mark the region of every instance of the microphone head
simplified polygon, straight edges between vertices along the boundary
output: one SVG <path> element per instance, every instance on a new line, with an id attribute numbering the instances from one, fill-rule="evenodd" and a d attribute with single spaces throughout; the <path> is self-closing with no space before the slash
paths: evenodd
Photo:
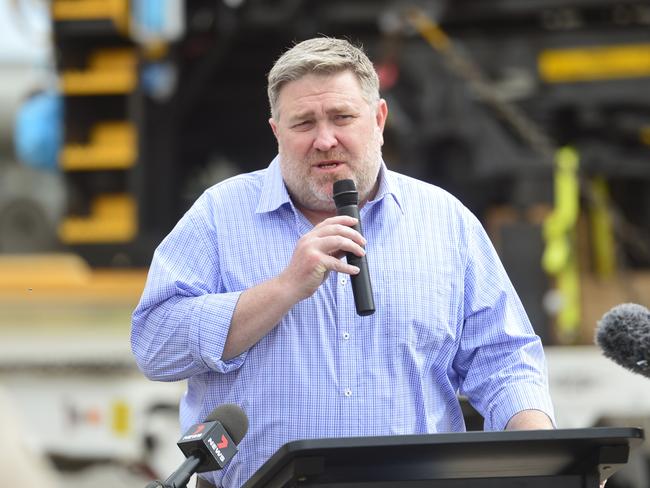
<path id="1" fill-rule="evenodd" d="M 222 404 L 213 410 L 206 418 L 206 422 L 213 421 L 219 421 L 228 433 L 237 446 L 247 432 L 249 422 L 245 413 L 237 404 Z"/>
<path id="2" fill-rule="evenodd" d="M 643 376 L 650 377 L 650 310 L 643 306 L 631 303 L 627 303 L 616 306 L 604 315 L 598 323 L 595 339 L 596 344 L 600 347 L 604 355 L 621 366 Z"/>
<path id="3" fill-rule="evenodd" d="M 336 207 L 339 208 L 351 205 L 358 205 L 358 193 L 354 181 L 351 179 L 336 180 L 333 185 L 333 197 Z"/>

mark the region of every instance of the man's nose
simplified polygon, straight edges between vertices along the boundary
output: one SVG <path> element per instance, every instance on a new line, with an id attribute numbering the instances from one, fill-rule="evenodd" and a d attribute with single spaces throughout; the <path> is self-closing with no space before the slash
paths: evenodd
<path id="1" fill-rule="evenodd" d="M 335 147 L 338 143 L 337 137 L 335 132 L 333 128 L 327 124 L 319 124 L 317 127 L 317 131 L 314 142 L 314 148 L 320 151 L 327 151 Z"/>

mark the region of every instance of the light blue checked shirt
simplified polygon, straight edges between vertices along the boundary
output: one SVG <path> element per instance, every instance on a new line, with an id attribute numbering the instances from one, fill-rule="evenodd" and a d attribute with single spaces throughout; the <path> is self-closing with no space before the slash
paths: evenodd
<path id="1" fill-rule="evenodd" d="M 180 404 L 181 429 L 204 419 L 219 403 L 238 403 L 248 415 L 251 425 L 230 465 L 207 476 L 216 486 L 239 487 L 284 443 L 298 439 L 349 436 L 371 436 L 463 431 L 465 427 L 456 394 L 465 394 L 485 419 L 485 429 L 503 429 L 513 414 L 525 409 L 538 409 L 553 417 L 542 347 L 489 240 L 477 219 L 451 195 L 432 185 L 381 168 L 378 194 L 360 210 L 376 307 L 374 315 L 361 317 L 356 314 L 349 276 L 333 272 L 312 297 L 298 303 L 268 335 L 240 356 L 225 362 L 221 358 L 231 318 L 241 291 L 278 275 L 288 263 L 298 239 L 313 227 L 294 207 L 283 183 L 277 157 L 267 169 L 237 176 L 213 186 L 200 197 L 156 250 L 142 299 L 133 315 L 132 347 L 139 366 L 149 379 L 165 381 L 188 380 L 188 388 Z"/>

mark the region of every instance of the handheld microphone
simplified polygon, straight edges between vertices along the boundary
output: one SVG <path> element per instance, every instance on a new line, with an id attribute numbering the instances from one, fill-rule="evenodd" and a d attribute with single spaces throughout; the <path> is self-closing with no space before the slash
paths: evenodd
<path id="1" fill-rule="evenodd" d="M 595 339 L 596 344 L 600 347 L 604 355 L 626 369 L 650 378 L 650 310 L 643 306 L 631 303 L 617 305 L 605 314 L 598 323 Z"/>
<path id="2" fill-rule="evenodd" d="M 237 404 L 225 404 L 218 407 L 209 414 L 205 422 L 193 425 L 177 443 L 178 446 L 187 458 L 176 471 L 169 476 L 161 486 L 167 488 L 185 488 L 192 474 L 221 469 L 228 463 L 237 452 L 236 447 L 247 432 L 248 426 L 248 419 L 245 413 Z M 160 486 L 155 484 L 150 484 L 147 488 L 155 486 Z"/>
<path id="3" fill-rule="evenodd" d="M 351 253 L 346 253 L 347 263 L 356 266 L 360 269 L 360 273 L 351 276 L 352 287 L 357 314 L 361 316 L 372 315 L 375 311 L 375 307 L 366 256 L 359 257 Z M 337 212 L 337 215 L 344 215 L 356 218 L 358 222 L 353 228 L 362 234 L 360 222 L 360 217 L 358 205 L 358 193 L 356 189 L 354 181 L 349 179 L 334 181 L 333 190 L 333 196 Z"/>

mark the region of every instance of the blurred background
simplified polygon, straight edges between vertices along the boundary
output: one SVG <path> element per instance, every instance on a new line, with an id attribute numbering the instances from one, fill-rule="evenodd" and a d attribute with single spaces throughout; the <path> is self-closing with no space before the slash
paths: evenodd
<path id="1" fill-rule="evenodd" d="M 153 478 L 165 478 L 183 459 L 177 448 L 177 402 L 186 385 L 149 383 L 136 369 L 129 350 L 130 313 L 138 300 L 154 248 L 205 188 L 231 175 L 265 167 L 277 151 L 268 123 L 265 75 L 279 54 L 295 42 L 320 34 L 345 37 L 364 46 L 380 74 L 382 93 L 389 105 L 384 156 L 389 167 L 441 186 L 460 198 L 484 223 L 547 350 L 552 391 L 560 427 L 646 426 L 650 417 L 650 384 L 603 358 L 592 342 L 597 321 L 613 306 L 623 302 L 650 303 L 650 2 L 638 0 L 343 0 L 0 0 L 0 439 L 3 473 L 15 474 L 14 486 L 140 487 Z M 635 450 L 627 467 L 613 477 L 608 487 L 648 487 L 648 445 Z M 477 428 L 478 420 L 468 407 L 467 426 Z"/>

